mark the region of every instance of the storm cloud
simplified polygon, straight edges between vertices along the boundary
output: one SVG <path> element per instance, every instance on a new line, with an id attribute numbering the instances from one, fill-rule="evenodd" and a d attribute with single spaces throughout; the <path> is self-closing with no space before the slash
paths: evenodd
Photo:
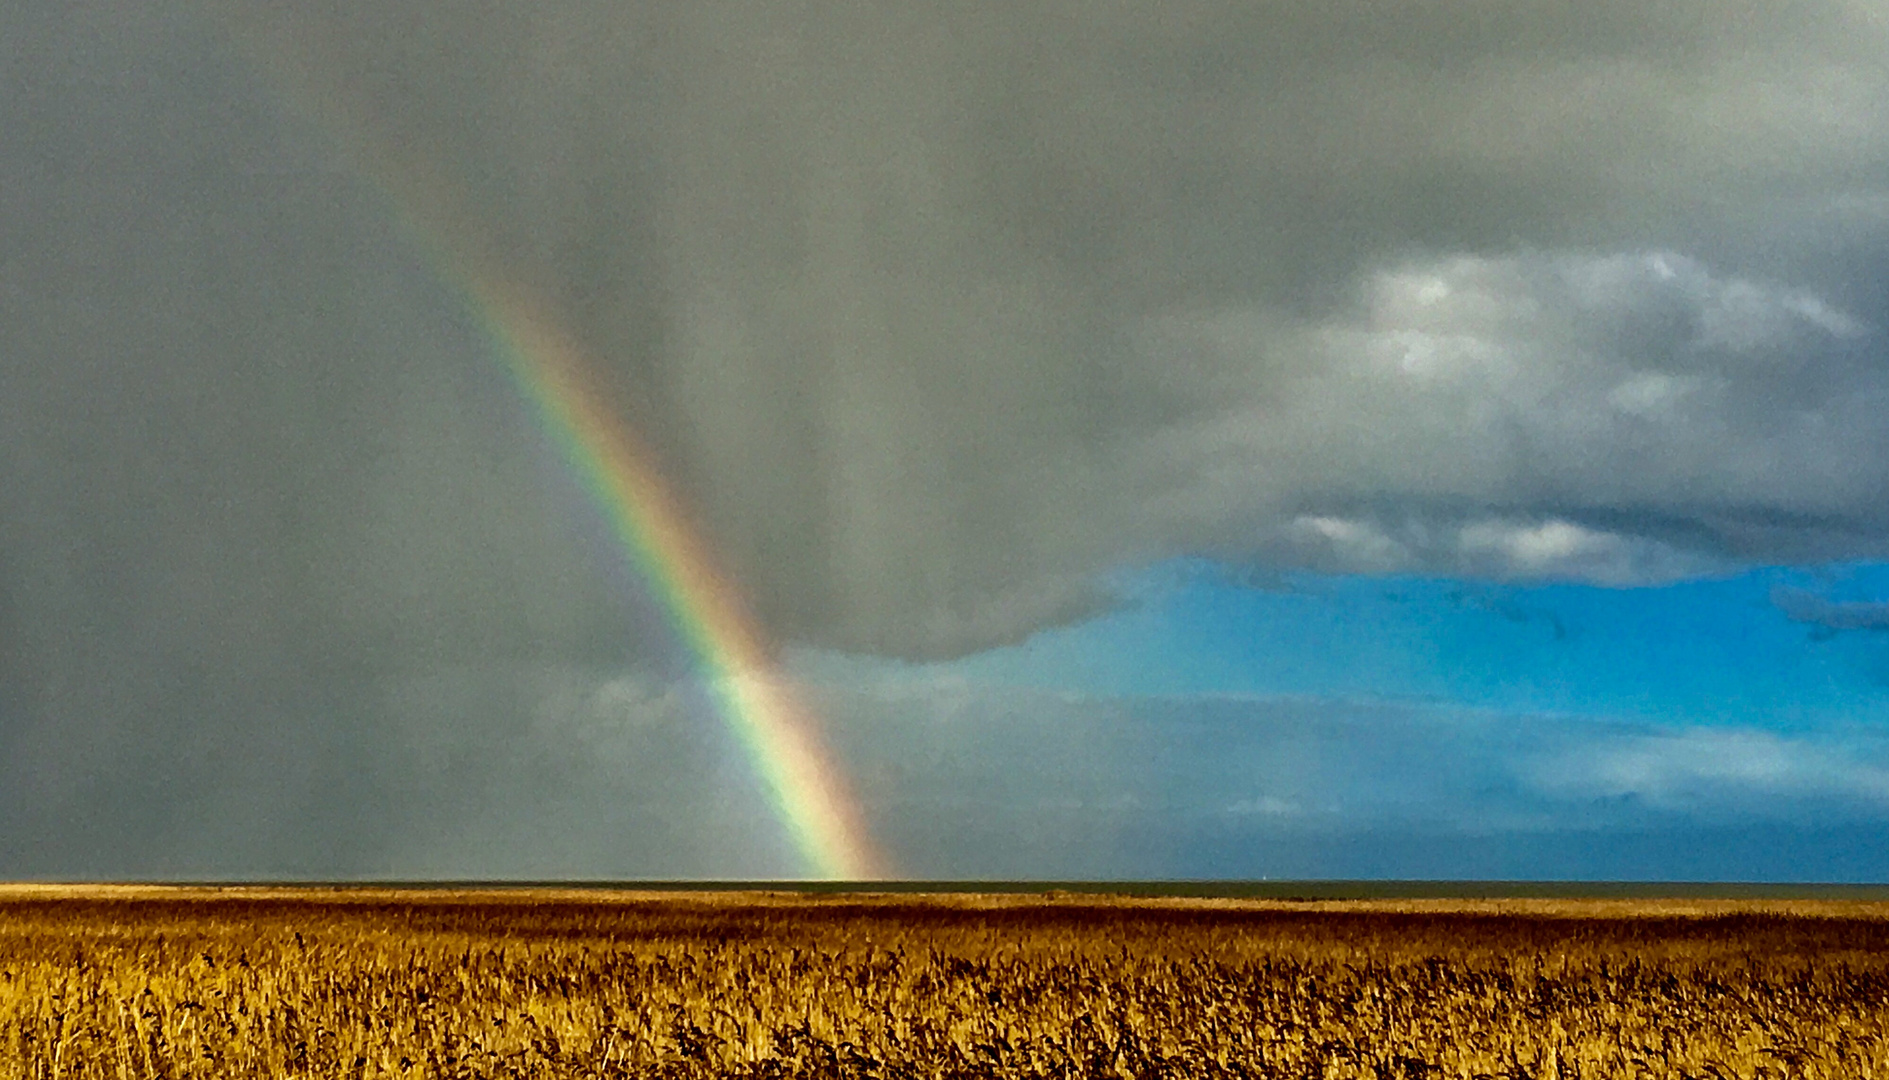
<path id="1" fill-rule="evenodd" d="M 389 171 L 386 146 L 439 180 L 403 201 L 424 226 L 496 252 L 513 278 L 556 299 L 565 324 L 615 376 L 623 406 L 659 446 L 768 621 L 790 639 L 927 657 L 973 650 L 1093 609 L 1092 575 L 1117 560 L 1210 549 L 1226 557 L 1634 581 L 1703 573 L 1720 559 L 1853 556 L 1881 550 L 1885 435 L 1877 273 L 1889 202 L 1883 19 L 1866 4 L 1324 5 L 1197 3 L 1090 5 L 540 5 L 529 13 L 389 16 L 377 6 L 226 5 L 219 15 L 357 172 Z M 1375 554 L 1293 540 L 1322 519 L 1387 535 Z"/>
<path id="2" fill-rule="evenodd" d="M 83 846 L 101 867 L 186 848 L 193 867 L 366 868 L 410 860 L 419 820 L 503 820 L 530 799 L 509 762 L 545 709 L 589 716 L 560 680 L 673 679 L 687 663 L 498 371 L 450 264 L 470 252 L 538 298 L 599 370 L 613 404 L 648 440 L 770 631 L 790 643 L 917 659 L 961 655 L 1097 611 L 1111 567 L 1193 552 L 1251 565 L 1645 584 L 1767 561 L 1881 556 L 1888 545 L 1889 23 L 1871 2 L 1319 3 L 630 4 L 559 0 L 529 6 L 26 1 L 0 15 L 0 732 L 11 865 L 51 873 Z M 570 790 L 729 790 L 712 745 L 680 741 Z M 707 840 L 626 840 L 614 865 L 718 866 L 751 843 L 737 821 Z M 450 814 L 420 795 L 440 774 L 427 731 L 489 749 L 451 787 L 469 802 Z M 241 842 L 200 829 L 211 813 L 251 822 Z"/>

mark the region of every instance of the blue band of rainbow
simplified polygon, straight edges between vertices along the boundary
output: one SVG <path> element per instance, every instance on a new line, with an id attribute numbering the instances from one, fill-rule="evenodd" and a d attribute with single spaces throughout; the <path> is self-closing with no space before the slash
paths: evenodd
<path id="1" fill-rule="evenodd" d="M 746 751 L 768 794 L 772 809 L 814 876 L 860 881 L 889 875 L 885 863 L 869 841 L 858 804 L 816 738 L 817 727 L 766 647 L 766 638 L 730 582 L 717 570 L 707 544 L 632 432 L 597 390 L 586 355 L 543 307 L 532 302 L 466 233 L 464 207 L 451 196 L 455 188 L 410 146 L 374 140 L 371 125 L 353 121 L 347 104 L 358 91 L 306 64 L 308 42 L 293 26 L 260 8 L 227 9 L 225 27 L 239 46 L 353 161 L 356 174 L 385 195 L 439 276 L 461 292 L 488 332 L 513 383 L 607 521 L 617 548 L 660 600 L 678 637 L 696 657 L 717 711 Z"/>

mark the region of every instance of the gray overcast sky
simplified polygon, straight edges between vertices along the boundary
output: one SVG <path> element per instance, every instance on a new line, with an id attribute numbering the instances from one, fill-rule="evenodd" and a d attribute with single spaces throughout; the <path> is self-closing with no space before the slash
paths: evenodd
<path id="1" fill-rule="evenodd" d="M 1174 556 L 1208 554 L 1262 579 L 1294 570 L 1645 586 L 1771 564 L 1889 555 L 1889 15 L 1873 0 L 1147 2 L 386 4 L 19 0 L 0 9 L 0 807 L 0 874 L 502 872 L 594 867 L 601 873 L 785 872 L 727 742 L 665 689 L 686 664 L 652 601 L 621 580 L 608 546 L 488 357 L 491 345 L 444 270 L 452 252 L 475 252 L 548 302 L 687 497 L 766 625 L 790 646 L 903 661 L 960 658 L 1107 610 L 1110 572 Z M 886 806 L 913 865 L 964 865 L 961 852 Z M 872 714 L 870 692 L 839 689 L 835 716 Z M 882 731 L 854 750 L 899 758 Z"/>

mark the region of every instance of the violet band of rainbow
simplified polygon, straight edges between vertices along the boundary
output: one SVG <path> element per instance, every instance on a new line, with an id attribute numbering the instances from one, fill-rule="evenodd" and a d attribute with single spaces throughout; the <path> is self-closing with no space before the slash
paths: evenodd
<path id="1" fill-rule="evenodd" d="M 697 658 L 719 714 L 744 747 L 779 818 L 814 875 L 857 881 L 883 876 L 882 862 L 869 843 L 859 807 L 813 732 L 811 718 L 764 645 L 765 640 L 733 586 L 717 571 L 704 543 L 628 428 L 587 388 L 581 354 L 552 326 L 519 300 L 474 282 L 468 288 L 520 393 L 532 404 L 538 419 L 607 521 L 618 547 L 663 603 L 675 632 Z"/>
<path id="2" fill-rule="evenodd" d="M 374 138 L 373 125 L 357 121 L 362 88 L 323 75 L 305 51 L 320 48 L 264 8 L 213 4 L 230 39 L 284 95 L 284 102 L 314 122 L 352 164 L 353 175 L 383 195 L 440 280 L 462 297 L 480 321 L 513 384 L 605 520 L 617 550 L 659 600 L 677 637 L 691 653 L 720 718 L 740 742 L 768 797 L 771 809 L 812 876 L 848 881 L 890 877 L 889 864 L 869 839 L 862 810 L 819 740 L 815 721 L 766 647 L 767 638 L 731 582 L 719 571 L 705 541 L 633 432 L 596 390 L 590 360 L 555 320 L 526 298 L 474 237 L 464 203 L 424 154 L 401 141 Z"/>

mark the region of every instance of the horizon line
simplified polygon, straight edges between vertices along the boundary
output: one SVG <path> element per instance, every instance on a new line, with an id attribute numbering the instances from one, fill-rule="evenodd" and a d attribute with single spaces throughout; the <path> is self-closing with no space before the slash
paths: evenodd
<path id="1" fill-rule="evenodd" d="M 1411 899 L 1606 899 L 1751 900 L 1829 899 L 1889 901 L 1889 883 L 1740 881 L 1413 879 L 1099 879 L 1080 880 L 968 879 L 833 880 L 829 879 L 307 879 L 234 879 L 0 880 L 0 895 L 10 889 L 113 888 L 372 891 L 527 891 L 797 893 L 823 895 L 874 894 L 1119 896 L 1123 897 L 1282 900 Z"/>

